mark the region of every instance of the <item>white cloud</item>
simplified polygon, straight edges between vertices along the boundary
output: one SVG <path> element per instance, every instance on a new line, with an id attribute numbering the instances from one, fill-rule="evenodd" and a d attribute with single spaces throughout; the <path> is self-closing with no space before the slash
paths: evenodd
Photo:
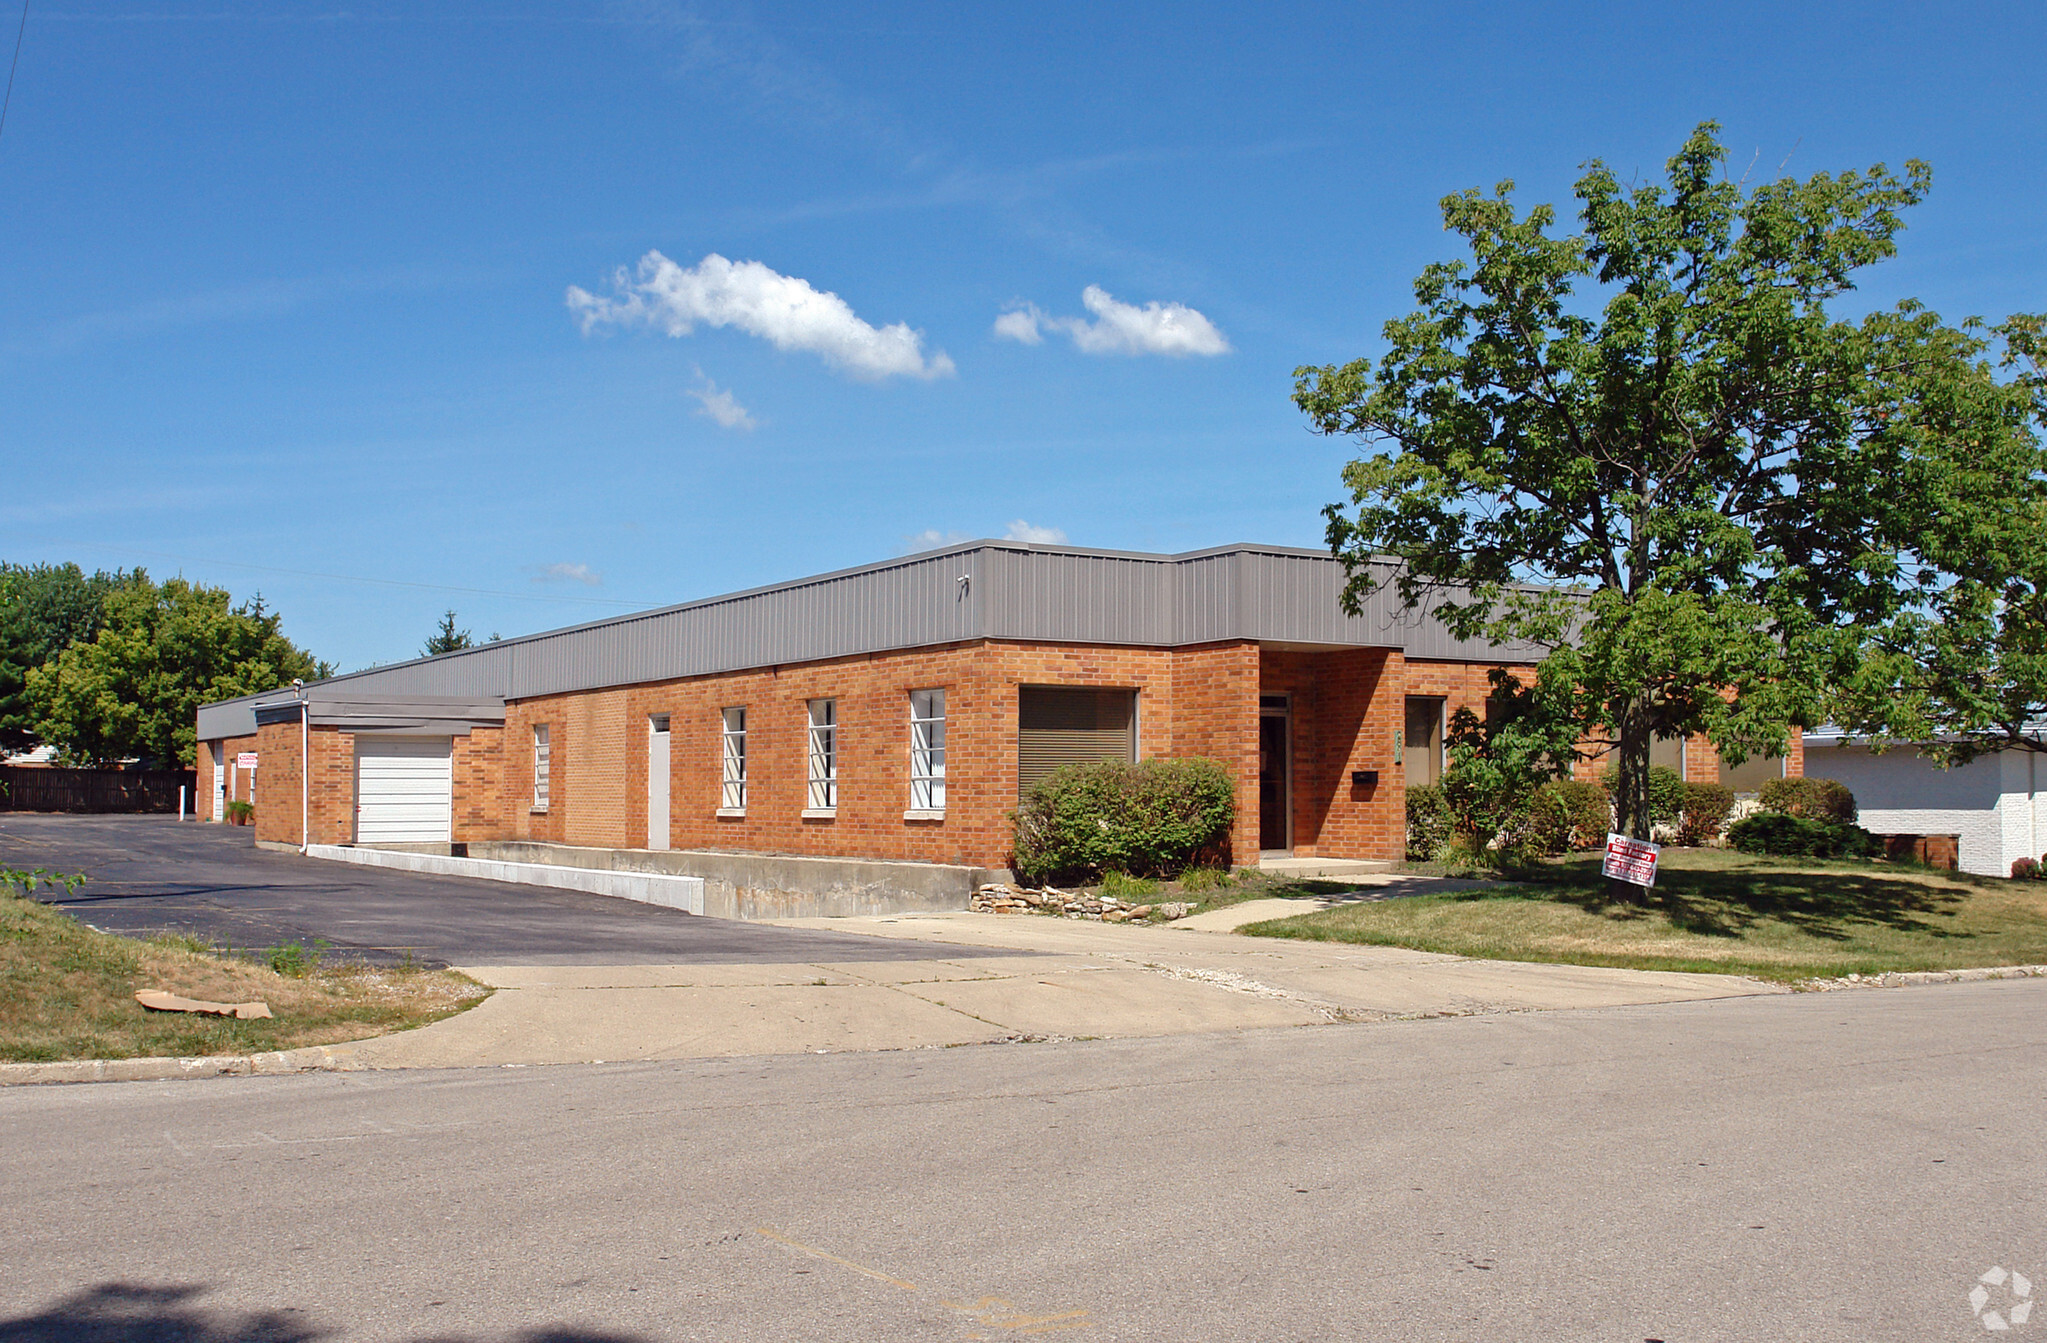
<path id="1" fill-rule="evenodd" d="M 701 404 L 696 413 L 710 418 L 724 428 L 751 431 L 758 425 L 747 409 L 739 403 L 729 390 L 720 390 L 713 381 L 697 370 L 699 385 L 686 391 Z"/>
<path id="2" fill-rule="evenodd" d="M 925 355 L 922 334 L 901 322 L 877 329 L 858 317 L 844 299 L 755 261 L 733 262 L 713 252 L 693 267 L 683 268 L 657 251 L 649 251 L 631 275 L 622 268 L 613 276 L 613 296 L 603 298 L 571 285 L 566 299 L 586 335 L 601 326 L 654 326 L 674 338 L 689 335 L 697 324 L 734 328 L 769 341 L 780 349 L 815 353 L 829 366 L 859 380 L 876 381 L 897 375 L 928 379 L 953 375 L 955 365 L 941 350 Z"/>
<path id="3" fill-rule="evenodd" d="M 1012 541 L 1043 545 L 1062 545 L 1068 541 L 1067 533 L 1058 528 L 1035 526 L 1022 519 L 1016 519 L 1010 523 L 1003 539 Z"/>
<path id="4" fill-rule="evenodd" d="M 1119 301 L 1098 286 L 1090 285 L 1083 292 L 1083 304 L 1096 320 L 1055 317 L 1028 303 L 1019 304 L 999 316 L 994 325 L 994 335 L 1029 345 L 1041 343 L 1043 329 L 1065 332 L 1081 352 L 1092 354 L 1145 354 L 1219 356 L 1232 350 L 1225 337 L 1205 315 L 1183 304 L 1151 302 L 1141 307 Z"/>
<path id="5" fill-rule="evenodd" d="M 903 537 L 902 553 L 909 554 L 944 548 L 966 542 L 975 538 L 969 534 L 955 531 L 941 531 L 934 528 Z"/>
<path id="6" fill-rule="evenodd" d="M 1025 304 L 1018 308 L 1001 314 L 994 323 L 994 333 L 997 337 L 1011 339 L 1027 345 L 1039 345 L 1042 341 L 1040 325 L 1052 320 L 1034 305 Z"/>
<path id="7" fill-rule="evenodd" d="M 539 582 L 572 582 L 593 587 L 602 585 L 602 575 L 583 563 L 560 562 L 543 566 L 532 581 Z"/>

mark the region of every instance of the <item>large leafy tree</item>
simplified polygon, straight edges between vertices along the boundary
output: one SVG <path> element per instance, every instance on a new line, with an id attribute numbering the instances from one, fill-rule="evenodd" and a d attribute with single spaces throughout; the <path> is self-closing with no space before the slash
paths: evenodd
<path id="1" fill-rule="evenodd" d="M 37 712 L 39 735 L 70 758 L 105 764 L 139 756 L 170 766 L 190 766 L 194 760 L 196 710 L 201 704 L 331 675 L 332 669 L 294 646 L 279 630 L 279 617 L 265 609 L 260 598 L 236 607 L 228 592 L 174 578 L 157 585 L 138 573 L 133 581 L 106 596 L 102 626 L 90 642 L 74 642 L 52 661 L 28 674 L 28 692 Z"/>
<path id="2" fill-rule="evenodd" d="M 2024 337 L 2025 318 L 1999 328 L 1951 327 L 1913 302 L 1848 321 L 1828 313 L 1861 269 L 1893 255 L 1901 216 L 1930 186 L 1926 165 L 1778 180 L 1750 188 L 1727 178 L 1716 125 L 1705 123 L 1668 163 L 1667 180 L 1628 183 L 1594 160 L 1576 185 L 1580 232 L 1558 235 L 1550 206 L 1516 211 L 1511 184 L 1447 197 L 1443 217 L 1472 255 L 1427 268 L 1416 283 L 1417 311 L 1387 324 L 1382 358 L 1297 370 L 1295 401 L 1323 433 L 1355 435 L 1373 449 L 1344 470 L 1351 500 L 1327 509 L 1329 544 L 1351 574 L 1344 601 L 1354 611 L 1373 584 L 1369 560 L 1384 553 L 1402 559 L 1401 598 L 1436 612 L 1464 636 L 1537 645 L 1545 704 L 1562 704 L 1592 750 L 1616 753 L 1618 825 L 1647 838 L 1649 749 L 1654 736 L 1702 733 L 1731 761 L 1785 750 L 1788 726 L 1820 722 L 1833 700 L 1898 677 L 1941 624 L 1937 604 L 1959 587 L 1969 551 L 2000 564 L 2040 513 L 2042 461 L 2022 380 L 1998 376 L 1994 344 Z"/>
<path id="3" fill-rule="evenodd" d="M 27 673 L 53 659 L 73 642 L 95 638 L 101 625 L 105 597 L 138 576 L 121 571 L 86 574 L 74 562 L 61 565 L 0 565 L 0 750 L 21 751 L 37 745 L 35 714 L 27 694 Z"/>

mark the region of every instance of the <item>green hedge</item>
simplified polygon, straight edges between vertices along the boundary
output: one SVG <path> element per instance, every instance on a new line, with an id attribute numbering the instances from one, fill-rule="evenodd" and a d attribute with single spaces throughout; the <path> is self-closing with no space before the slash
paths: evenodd
<path id="1" fill-rule="evenodd" d="M 1116 871 L 1135 876 L 1174 876 L 1198 860 L 1221 861 L 1234 815 L 1234 781 L 1223 765 L 1212 758 L 1153 759 L 1135 764 L 1107 761 L 1068 766 L 1040 782 L 1012 815 L 1015 869 L 1028 880 L 1067 879 Z"/>
<path id="2" fill-rule="evenodd" d="M 1648 772 L 1649 820 L 1652 825 L 1676 826 L 1680 822 L 1683 806 L 1685 783 L 1679 771 L 1667 766 L 1651 766 Z M 1617 787 L 1618 771 L 1617 766 L 1609 765 L 1602 771 L 1601 780 L 1609 794 Z"/>
<path id="3" fill-rule="evenodd" d="M 1411 785 L 1406 791 L 1406 856 L 1409 861 L 1430 862 L 1437 859 L 1452 837 L 1452 824 L 1446 801 L 1439 784 Z"/>
<path id="4" fill-rule="evenodd" d="M 1736 803 L 1732 789 L 1716 784 L 1686 783 L 1683 787 L 1677 842 L 1684 846 L 1700 846 L 1717 837 Z"/>
<path id="5" fill-rule="evenodd" d="M 1732 825 L 1728 836 L 1733 847 L 1744 852 L 1774 856 L 1836 858 L 1874 857 L 1882 854 L 1882 841 L 1862 827 L 1775 811 L 1759 811 Z"/>
<path id="6" fill-rule="evenodd" d="M 1820 778 L 1780 778 L 1767 781 L 1758 793 L 1758 805 L 1766 811 L 1826 821 L 1839 825 L 1852 825 L 1858 820 L 1858 807 L 1851 790 L 1837 781 Z"/>
<path id="7" fill-rule="evenodd" d="M 1611 797 L 1606 787 L 1596 782 L 1577 780 L 1556 780 L 1542 786 L 1533 794 L 1521 835 L 1525 845 L 1539 854 L 1555 856 L 1574 851 L 1587 851 L 1601 848 L 1612 825 Z"/>

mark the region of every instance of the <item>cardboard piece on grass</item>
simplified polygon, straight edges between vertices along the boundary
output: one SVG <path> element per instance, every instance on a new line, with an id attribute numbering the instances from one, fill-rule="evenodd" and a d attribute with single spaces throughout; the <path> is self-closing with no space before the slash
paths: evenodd
<path id="1" fill-rule="evenodd" d="M 260 1001 L 232 1004 L 189 999 L 161 990 L 140 990 L 135 993 L 136 1000 L 146 1009 L 162 1012 L 178 1012 L 233 1017 L 244 1020 L 274 1017 L 266 1003 Z"/>

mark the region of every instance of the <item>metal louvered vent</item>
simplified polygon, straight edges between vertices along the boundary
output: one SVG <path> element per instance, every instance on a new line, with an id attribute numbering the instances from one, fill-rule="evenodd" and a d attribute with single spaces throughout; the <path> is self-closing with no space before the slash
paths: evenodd
<path id="1" fill-rule="evenodd" d="M 1084 688 L 1020 687 L 1018 777 L 1020 799 L 1037 783 L 1066 765 L 1109 759 L 1134 761 L 1136 742 L 1136 691 Z"/>

